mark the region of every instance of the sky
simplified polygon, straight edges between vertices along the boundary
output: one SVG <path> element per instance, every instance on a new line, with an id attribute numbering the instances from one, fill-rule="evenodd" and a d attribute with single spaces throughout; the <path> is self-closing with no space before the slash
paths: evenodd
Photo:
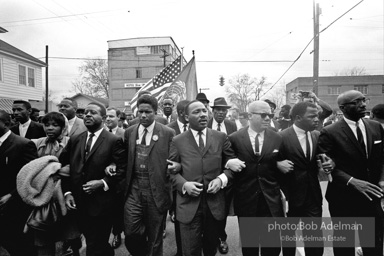
<path id="1" fill-rule="evenodd" d="M 236 75 L 246 73 L 255 78 L 267 77 L 268 86 L 290 82 L 298 77 L 313 76 L 313 43 L 311 43 L 292 67 L 288 70 L 289 66 L 295 61 L 313 37 L 313 0 L 239 0 L 235 1 L 197 0 L 141 0 L 137 1 L 117 0 L 0 0 L 0 26 L 8 30 L 8 33 L 0 34 L 0 39 L 24 51 L 33 56 L 45 61 L 45 46 L 49 45 L 49 56 L 54 58 L 49 58 L 49 85 L 56 99 L 73 95 L 72 84 L 79 76 L 78 68 L 86 58 L 107 58 L 108 45 L 106 41 L 140 37 L 171 36 L 179 48 L 184 48 L 184 55 L 187 61 L 192 57 L 192 50 L 195 51 L 198 86 L 203 89 L 209 99 L 225 95 L 224 88 L 219 86 L 219 77 L 224 76 L 226 83 Z M 359 4 L 320 34 L 320 53 L 319 76 L 331 76 L 346 69 L 361 67 L 370 75 L 384 75 L 384 1 L 380 0 L 359 0 L 316 0 L 322 11 L 320 18 L 320 32 L 354 6 Z"/>

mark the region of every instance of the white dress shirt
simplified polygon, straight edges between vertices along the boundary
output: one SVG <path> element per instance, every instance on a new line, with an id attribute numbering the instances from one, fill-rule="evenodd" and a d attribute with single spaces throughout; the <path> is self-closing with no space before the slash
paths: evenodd
<path id="1" fill-rule="evenodd" d="M 305 156 L 306 156 L 306 149 L 307 145 L 306 144 L 306 132 L 302 129 L 298 127 L 294 124 L 293 123 L 293 128 L 297 136 L 303 151 Z M 311 134 L 308 130 L 308 138 L 310 146 L 310 154 L 311 154 L 310 158 L 312 157 L 313 151 L 313 144 L 311 136 Z"/>
<path id="2" fill-rule="evenodd" d="M 147 133 L 145 139 L 147 147 L 148 146 L 149 146 L 151 141 L 155 124 L 155 120 L 150 126 L 146 127 L 140 124 L 138 129 L 138 133 L 139 137 L 137 141 L 136 142 L 137 146 L 139 143 L 140 145 L 144 134 L 144 130 L 147 129 Z"/>
<path id="3" fill-rule="evenodd" d="M 257 135 L 258 134 L 259 134 L 259 148 L 258 152 L 261 154 L 264 141 L 264 137 L 265 131 L 258 133 L 257 132 L 251 129 L 251 127 L 248 128 L 248 133 L 252 146 L 252 150 L 253 148 L 254 153 L 256 153 L 255 143 L 255 139 Z"/>
<path id="4" fill-rule="evenodd" d="M 77 117 L 75 115 L 75 117 L 69 120 L 68 121 L 68 135 L 72 129 L 73 126 Z"/>
<path id="5" fill-rule="evenodd" d="M 227 133 L 225 125 L 224 121 L 224 119 L 222 123 L 220 123 L 220 131 L 225 133 L 226 135 Z M 218 124 L 214 118 L 213 117 L 212 128 L 214 130 L 218 130 Z"/>
<path id="6" fill-rule="evenodd" d="M 21 137 L 25 138 L 28 128 L 31 122 L 31 119 L 28 120 L 28 121 L 23 124 L 20 123 L 19 126 L 19 133 Z"/>
<path id="7" fill-rule="evenodd" d="M 184 124 L 183 123 L 178 120 L 180 119 L 177 119 L 177 123 L 181 133 L 185 132 L 184 131 Z M 189 125 L 187 122 L 186 130 L 190 129 L 189 128 Z"/>
<path id="8" fill-rule="evenodd" d="M 11 133 L 11 132 L 9 129 L 8 132 L 7 132 L 2 136 L 0 138 L 0 147 L 2 145 L 9 136 Z"/>

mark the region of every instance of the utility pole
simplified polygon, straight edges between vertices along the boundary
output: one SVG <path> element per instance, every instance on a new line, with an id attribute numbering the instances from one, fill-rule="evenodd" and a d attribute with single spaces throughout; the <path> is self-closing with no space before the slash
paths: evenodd
<path id="1" fill-rule="evenodd" d="M 45 113 L 47 113 L 49 112 L 48 107 L 48 99 L 49 101 L 48 97 L 49 93 L 48 78 L 48 45 L 46 45 L 46 59 L 45 63 L 46 61 L 45 76 Z"/>
<path id="2" fill-rule="evenodd" d="M 170 55 L 171 54 L 167 53 L 165 49 L 159 49 L 163 52 L 163 56 L 159 57 L 164 59 L 163 64 L 164 67 L 166 67 L 166 57 Z"/>
<path id="3" fill-rule="evenodd" d="M 318 92 L 318 88 L 319 72 L 319 17 L 321 13 L 321 10 L 319 6 L 319 3 L 316 3 L 316 0 L 313 0 L 313 4 L 314 34 L 314 44 L 313 55 L 314 53 L 313 62 L 313 91 L 317 96 Z"/>

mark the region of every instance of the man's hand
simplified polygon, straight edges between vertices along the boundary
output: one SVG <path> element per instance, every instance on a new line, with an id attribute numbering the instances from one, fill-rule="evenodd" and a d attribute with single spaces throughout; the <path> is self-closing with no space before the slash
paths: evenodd
<path id="1" fill-rule="evenodd" d="M 77 209 L 76 206 L 74 198 L 72 194 L 67 194 L 65 197 L 65 202 L 67 209 L 71 210 L 75 210 Z"/>
<path id="2" fill-rule="evenodd" d="M 372 200 L 371 196 L 374 196 L 378 198 L 382 198 L 383 196 L 383 190 L 379 187 L 373 184 L 366 181 L 354 178 L 352 178 L 348 184 L 357 190 L 361 193 L 365 195 L 371 202 Z"/>
<path id="3" fill-rule="evenodd" d="M 284 174 L 286 174 L 292 172 L 294 168 L 294 165 L 292 161 L 288 160 L 284 160 L 282 161 L 278 161 L 277 164 L 278 169 Z"/>
<path id="4" fill-rule="evenodd" d="M 7 194 L 1 197 L 0 198 L 0 206 L 4 205 L 11 199 L 12 195 L 11 194 Z"/>
<path id="5" fill-rule="evenodd" d="M 220 178 L 216 178 L 210 182 L 208 186 L 207 193 L 211 193 L 214 194 L 220 190 L 222 185 L 222 182 Z"/>
<path id="6" fill-rule="evenodd" d="M 91 194 L 100 189 L 103 189 L 104 185 L 104 184 L 102 180 L 93 180 L 89 181 L 85 184 L 83 184 L 83 189 L 86 194 Z"/>
<path id="7" fill-rule="evenodd" d="M 237 158 L 233 159 L 228 160 L 227 165 L 226 163 L 226 168 L 230 169 L 235 172 L 239 172 L 244 168 L 246 167 L 245 162 L 240 160 Z"/>
<path id="8" fill-rule="evenodd" d="M 113 176 L 116 175 L 116 167 L 115 163 L 111 163 L 110 165 L 105 168 L 105 174 L 109 176 Z"/>
<path id="9" fill-rule="evenodd" d="M 199 196 L 200 194 L 203 190 L 203 184 L 196 182 L 185 182 L 183 186 L 183 187 L 188 194 L 189 195 L 195 197 Z"/>
<path id="10" fill-rule="evenodd" d="M 171 174 L 176 174 L 180 172 L 181 168 L 181 164 L 170 160 L 167 160 L 168 164 L 168 170 L 170 173 Z"/>

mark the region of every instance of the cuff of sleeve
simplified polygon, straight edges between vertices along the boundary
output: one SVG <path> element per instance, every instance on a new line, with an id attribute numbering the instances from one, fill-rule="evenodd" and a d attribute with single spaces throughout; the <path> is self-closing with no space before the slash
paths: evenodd
<path id="1" fill-rule="evenodd" d="M 69 191 L 65 193 L 64 192 L 64 197 L 70 194 L 71 194 L 73 193 Z"/>
<path id="2" fill-rule="evenodd" d="M 108 191 L 109 190 L 109 186 L 107 184 L 104 180 L 105 179 L 101 179 L 101 180 L 104 184 L 104 189 L 103 187 L 104 191 Z"/>
<path id="3" fill-rule="evenodd" d="M 223 173 L 221 174 L 217 177 L 221 180 L 222 184 L 221 189 L 222 189 L 226 187 L 228 183 L 228 179 L 226 175 Z"/>
<path id="4" fill-rule="evenodd" d="M 182 194 L 185 195 L 186 191 L 185 186 L 185 182 L 182 187 Z"/>

